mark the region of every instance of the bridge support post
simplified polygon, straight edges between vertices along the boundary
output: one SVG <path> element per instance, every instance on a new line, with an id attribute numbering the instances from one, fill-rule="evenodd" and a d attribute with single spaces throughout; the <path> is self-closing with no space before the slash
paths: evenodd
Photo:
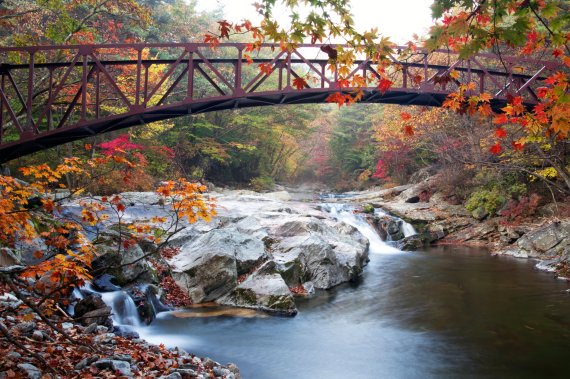
<path id="1" fill-rule="evenodd" d="M 3 118 L 4 110 L 4 105 L 2 96 L 0 96 L 0 144 L 1 144 L 3 140 L 4 128 L 4 122 Z M 2 74 L 0 74 L 0 92 L 4 93 L 5 83 L 5 76 L 2 72 Z"/>
<path id="2" fill-rule="evenodd" d="M 189 53 L 187 65 L 187 92 L 186 96 L 189 101 L 191 101 L 193 97 L 193 93 L 194 73 L 194 52 L 190 50 L 189 49 Z"/>
<path id="3" fill-rule="evenodd" d="M 245 92 L 242 87 L 242 70 L 243 48 L 245 48 L 241 45 L 237 47 L 238 53 L 238 58 L 236 63 L 235 64 L 235 78 L 234 82 L 235 86 L 233 93 L 234 97 L 236 97 L 241 96 L 245 94 Z"/>
<path id="4" fill-rule="evenodd" d="M 33 127 L 32 109 L 33 99 L 33 90 L 35 71 L 35 54 L 32 50 L 29 54 L 29 61 L 28 84 L 28 92 L 26 105 L 27 115 L 27 119 L 25 131 L 25 134 L 31 134 Z"/>

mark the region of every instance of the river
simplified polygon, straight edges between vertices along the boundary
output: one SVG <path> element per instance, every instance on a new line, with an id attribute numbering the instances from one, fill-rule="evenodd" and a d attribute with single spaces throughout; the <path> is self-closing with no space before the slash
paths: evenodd
<path id="1" fill-rule="evenodd" d="M 370 262 L 365 270 L 360 283 L 342 285 L 298 301 L 299 314 L 293 318 L 267 317 L 230 317 L 184 318 L 182 313 L 162 312 L 150 326 L 138 328 L 143 337 L 152 342 L 181 347 L 199 356 L 206 356 L 223 363 L 236 362 L 244 379 L 385 378 L 568 378 L 568 358 L 570 354 L 570 296 L 568 283 L 554 279 L 553 275 L 535 270 L 533 262 L 506 257 L 493 257 L 483 250 L 458 247 L 431 248 L 416 252 L 401 252 L 381 241 L 372 230 L 347 208 L 331 206 L 333 215 L 358 227 L 371 241 Z"/>

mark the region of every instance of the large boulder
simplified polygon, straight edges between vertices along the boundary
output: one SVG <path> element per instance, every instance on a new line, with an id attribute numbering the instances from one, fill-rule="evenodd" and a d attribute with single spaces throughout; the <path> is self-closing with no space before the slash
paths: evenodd
<path id="1" fill-rule="evenodd" d="M 248 235 L 241 233 L 235 229 L 216 229 L 189 242 L 181 247 L 181 252 L 170 263 L 172 267 L 173 277 L 178 285 L 186 291 L 194 302 L 210 301 L 216 299 L 232 289 L 237 283 L 237 276 L 250 270 L 258 263 L 266 258 L 265 248 L 263 242 Z"/>
<path id="2" fill-rule="evenodd" d="M 356 280 L 362 272 L 363 267 L 366 263 L 367 257 L 367 248 L 356 243 L 352 245 L 338 240 L 332 243 L 318 235 L 287 237 L 274 246 L 273 256 L 278 269 L 290 285 L 294 285 L 311 280 L 316 288 L 323 289 L 330 288 L 344 282 Z"/>
<path id="3" fill-rule="evenodd" d="M 294 316 L 297 312 L 292 294 L 284 280 L 276 271 L 274 262 L 270 261 L 262 266 L 244 281 L 235 288 L 228 294 L 217 300 L 218 304 L 257 309 L 281 315 Z"/>

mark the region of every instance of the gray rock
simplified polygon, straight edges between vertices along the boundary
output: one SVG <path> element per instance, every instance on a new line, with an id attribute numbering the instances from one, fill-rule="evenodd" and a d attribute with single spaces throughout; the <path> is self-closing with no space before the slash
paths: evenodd
<path id="1" fill-rule="evenodd" d="M 120 371 L 121 375 L 128 376 L 132 376 L 131 368 L 129 363 L 124 361 L 108 359 L 101 359 L 91 364 L 95 367 L 100 370 L 105 370 Z"/>
<path id="2" fill-rule="evenodd" d="M 213 230 L 182 246 L 180 254 L 170 262 L 173 268 L 173 276 L 178 285 L 187 291 L 193 302 L 209 301 L 214 300 L 231 290 L 237 283 L 237 276 L 248 272 L 257 264 L 267 258 L 263 241 L 247 234 L 242 233 L 233 228 Z"/>
<path id="3" fill-rule="evenodd" d="M 396 245 L 398 249 L 406 251 L 414 251 L 418 250 L 426 244 L 422 235 L 414 235 L 412 236 L 406 237 L 397 242 Z"/>
<path id="4" fill-rule="evenodd" d="M 125 250 L 124 248 L 118 249 L 119 239 L 118 233 L 108 229 L 98 240 L 97 248 L 99 255 L 92 263 L 92 272 L 96 273 L 100 275 L 107 274 L 114 278 L 116 285 L 121 286 L 137 282 L 152 283 L 158 283 L 158 279 L 154 270 L 144 258 L 145 254 L 137 243 Z"/>
<path id="5" fill-rule="evenodd" d="M 20 358 L 21 358 L 21 354 L 20 354 L 16 352 L 12 351 L 7 354 L 6 357 L 7 358 L 11 360 L 16 360 Z"/>
<path id="6" fill-rule="evenodd" d="M 98 361 L 100 357 L 97 355 L 89 357 L 88 357 L 81 360 L 81 361 L 76 364 L 74 368 L 77 370 L 82 370 L 89 366 L 94 362 Z"/>
<path id="7" fill-rule="evenodd" d="M 159 377 L 159 379 L 182 379 L 182 375 L 178 372 L 173 372 L 168 375 Z"/>
<path id="8" fill-rule="evenodd" d="M 100 308 L 86 313 L 82 315 L 81 323 L 85 326 L 95 323 L 105 325 L 109 324 L 108 320 L 111 314 L 112 310 L 110 307 L 103 307 L 105 308 Z"/>
<path id="9" fill-rule="evenodd" d="M 40 379 L 42 376 L 42 372 L 40 369 L 33 365 L 28 363 L 20 363 L 22 364 L 18 364 L 18 368 L 25 372 L 28 378 L 31 379 Z"/>
<path id="10" fill-rule="evenodd" d="M 516 242 L 516 246 L 521 250 L 527 253 L 528 256 L 533 257 L 551 257 L 562 254 L 570 255 L 570 220 L 566 220 L 562 222 L 556 222 L 545 226 L 537 230 L 531 232 L 524 235 Z"/>
<path id="11" fill-rule="evenodd" d="M 74 314 L 76 318 L 81 318 L 82 325 L 87 326 L 93 323 L 106 325 L 109 324 L 108 319 L 111 313 L 111 308 L 106 305 L 98 294 L 91 294 L 78 302 L 74 309 Z"/>
<path id="12" fill-rule="evenodd" d="M 32 339 L 38 342 L 40 342 L 44 340 L 44 336 L 42 332 L 38 330 L 35 330 L 32 334 Z"/>
<path id="13" fill-rule="evenodd" d="M 217 377 L 223 377 L 227 379 L 229 379 L 230 376 L 233 377 L 233 373 L 229 370 L 225 368 L 219 367 L 214 367 L 212 370 L 213 374 Z"/>
<path id="14" fill-rule="evenodd" d="M 14 310 L 18 309 L 21 304 L 23 304 L 24 303 L 15 296 L 9 293 L 5 293 L 1 295 L 0 296 L 0 305 L 8 309 Z"/>
<path id="15" fill-rule="evenodd" d="M 480 221 L 486 218 L 489 214 L 483 207 L 479 207 L 474 210 L 471 212 L 472 217 Z"/>
<path id="16" fill-rule="evenodd" d="M 304 283 L 303 282 L 303 287 L 307 294 L 307 295 L 311 295 L 315 293 L 315 288 L 313 282 L 309 281 Z"/>
<path id="17" fill-rule="evenodd" d="M 283 279 L 275 270 L 275 263 L 271 261 L 266 263 L 233 290 L 227 295 L 217 300 L 219 304 L 241 307 L 257 309 L 284 315 L 295 315 L 297 311 L 292 295 L 287 285 Z"/>
<path id="18" fill-rule="evenodd" d="M 139 205 L 158 205 L 161 201 L 161 197 L 157 193 L 153 192 L 122 192 L 121 195 L 123 201 L 128 204 Z"/>
<path id="19" fill-rule="evenodd" d="M 98 325 L 96 323 L 92 323 L 88 325 L 83 331 L 84 334 L 91 334 L 95 332 L 97 328 Z"/>
<path id="20" fill-rule="evenodd" d="M 298 280 L 295 285 L 307 281 L 312 281 L 315 288 L 326 289 L 348 281 L 357 279 L 361 273 L 367 258 L 367 247 L 354 243 L 350 245 L 340 241 L 335 241 L 335 245 L 331 244 L 318 235 L 304 236 L 290 237 L 283 240 L 276 246 L 273 255 L 278 269 L 291 286 L 291 280 Z M 299 273 L 299 279 L 295 276 Z"/>
<path id="21" fill-rule="evenodd" d="M 3 248 L 0 248 L 0 267 L 6 267 L 16 265 L 21 265 L 21 255 L 17 252 L 16 252 L 11 249 L 5 247 L 1 247 Z"/>
<path id="22" fill-rule="evenodd" d="M 178 368 L 173 370 L 174 372 L 172 373 L 177 373 L 179 374 L 181 378 L 196 378 L 197 372 L 191 369 L 189 369 Z"/>
<path id="23" fill-rule="evenodd" d="M 30 334 L 34 331 L 36 327 L 36 323 L 32 322 L 24 322 L 19 324 L 15 327 L 20 333 L 25 334 Z"/>
<path id="24" fill-rule="evenodd" d="M 232 372 L 235 376 L 236 379 L 240 379 L 240 372 L 238 367 L 233 363 L 230 363 L 225 366 Z"/>

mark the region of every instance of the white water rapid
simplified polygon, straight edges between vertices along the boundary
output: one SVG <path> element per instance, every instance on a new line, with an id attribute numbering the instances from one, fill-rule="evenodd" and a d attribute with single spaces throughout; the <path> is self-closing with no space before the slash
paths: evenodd
<path id="1" fill-rule="evenodd" d="M 354 212 L 355 208 L 346 204 L 326 203 L 322 205 L 323 210 L 327 211 L 336 219 L 357 228 L 370 242 L 369 252 L 372 254 L 400 254 L 402 251 L 390 245 L 383 241 L 371 225 L 363 218 L 362 214 Z"/>

